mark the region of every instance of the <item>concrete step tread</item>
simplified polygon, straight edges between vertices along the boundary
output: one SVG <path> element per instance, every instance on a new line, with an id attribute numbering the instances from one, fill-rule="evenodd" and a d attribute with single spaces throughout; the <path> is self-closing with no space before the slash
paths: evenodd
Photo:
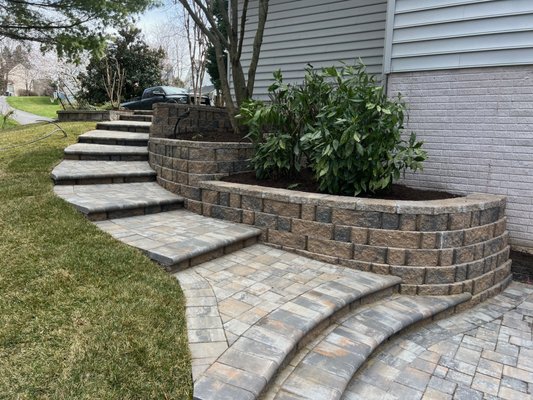
<path id="1" fill-rule="evenodd" d="M 149 134 L 145 133 L 131 132 L 112 130 L 91 130 L 79 136 L 82 140 L 87 138 L 92 139 L 100 139 L 123 140 L 148 140 Z"/>
<path id="2" fill-rule="evenodd" d="M 178 210 L 162 213 L 139 216 L 96 222 L 99 227 L 121 241 L 145 251 L 150 258 L 166 266 L 170 267 L 191 259 L 201 256 L 260 235 L 260 230 L 249 226 L 206 217 L 184 210 Z"/>
<path id="3" fill-rule="evenodd" d="M 69 185 L 55 186 L 54 191 L 57 195 L 73 205 L 80 211 L 87 215 L 97 213 L 106 213 L 114 211 L 165 205 L 183 203 L 183 198 L 172 193 L 164 189 L 155 182 L 142 182 L 140 183 L 104 184 L 88 185 Z"/>
<path id="4" fill-rule="evenodd" d="M 93 155 L 119 155 L 123 154 L 134 155 L 147 155 L 149 150 L 144 146 L 133 146 L 111 145 L 102 144 L 82 143 L 77 143 L 67 147 L 64 151 L 66 155 L 74 155 L 78 154 Z"/>
<path id="5" fill-rule="evenodd" d="M 150 121 L 134 121 L 117 120 L 113 121 L 109 121 L 101 122 L 97 123 L 96 128 L 98 130 L 118 130 L 123 131 L 136 132 L 149 133 L 150 129 L 151 123 Z"/>
<path id="6" fill-rule="evenodd" d="M 273 386 L 264 399 L 284 400 L 289 399 L 340 399 L 353 376 L 378 346 L 389 338 L 416 323 L 430 318 L 470 299 L 471 295 L 467 293 L 450 296 L 396 296 L 356 309 L 337 321 L 329 332 L 302 351 L 306 355 L 294 357 L 297 361 L 288 367 L 292 372 L 283 374 L 286 378 L 277 386 Z"/>
<path id="7" fill-rule="evenodd" d="M 311 335 L 324 328 L 338 312 L 384 293 L 390 294 L 391 289 L 400 283 L 401 278 L 358 271 L 317 261 L 263 245 L 255 245 L 175 274 L 187 297 L 187 315 L 190 345 L 193 361 L 194 398 L 203 400 L 225 398 L 254 399 L 262 392 L 278 371 L 305 342 Z"/>
<path id="8" fill-rule="evenodd" d="M 51 176 L 54 181 L 80 179 L 87 179 L 123 177 L 156 176 L 155 172 L 146 161 L 94 161 L 72 160 L 64 160 L 53 169 Z"/>

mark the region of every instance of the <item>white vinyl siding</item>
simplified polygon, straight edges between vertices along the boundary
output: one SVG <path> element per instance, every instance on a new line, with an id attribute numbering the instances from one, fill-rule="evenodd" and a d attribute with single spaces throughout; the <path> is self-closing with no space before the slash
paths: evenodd
<path id="1" fill-rule="evenodd" d="M 412 0 L 396 0 L 392 24 L 393 28 L 390 56 L 390 72 L 397 72 L 507 65 L 533 64 L 533 0 L 428 0 L 424 1 Z M 389 65 L 384 69 L 389 73 Z"/>
<path id="2" fill-rule="evenodd" d="M 340 60 L 352 65 L 360 57 L 366 65 L 369 72 L 380 76 L 383 71 L 383 56 L 387 0 L 270 0 L 269 10 L 259 64 L 257 69 L 254 98 L 267 98 L 267 88 L 273 82 L 272 73 L 280 68 L 286 82 L 302 82 L 304 75 L 304 68 L 310 63 L 316 68 L 339 65 Z M 252 45 L 257 24 L 257 0 L 251 0 L 247 23 L 249 27 L 246 33 L 241 61 L 246 70 L 251 58 Z"/>

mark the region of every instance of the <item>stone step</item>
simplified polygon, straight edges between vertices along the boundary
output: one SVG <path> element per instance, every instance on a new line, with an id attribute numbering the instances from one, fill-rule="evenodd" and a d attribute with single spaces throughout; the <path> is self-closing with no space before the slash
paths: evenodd
<path id="1" fill-rule="evenodd" d="M 170 271 L 181 270 L 235 251 L 256 243 L 261 232 L 260 230 L 249 226 L 209 218 L 184 210 L 179 210 L 163 213 L 108 220 L 95 223 L 103 230 L 125 243 L 138 248 L 145 252 L 152 259 L 160 263 Z"/>
<path id="2" fill-rule="evenodd" d="M 120 115 L 120 120 L 123 121 L 138 121 L 151 122 L 152 120 L 152 115 L 132 114 L 130 115 Z"/>
<path id="3" fill-rule="evenodd" d="M 137 146 L 147 146 L 148 142 L 149 134 L 143 133 L 108 130 L 92 130 L 94 131 L 89 131 L 79 136 L 78 142 L 81 143 L 105 144 L 110 145 Z"/>
<path id="4" fill-rule="evenodd" d="M 64 185 L 54 186 L 54 191 L 57 195 L 73 205 L 77 209 L 93 221 L 156 213 L 178 209 L 183 206 L 183 198 L 167 191 L 154 182 L 144 182 L 140 183 L 101 184 L 89 185 Z"/>
<path id="5" fill-rule="evenodd" d="M 175 274 L 187 298 L 187 317 L 192 358 L 194 387 L 194 399 L 255 399 L 264 391 L 268 384 L 293 356 L 337 317 L 342 315 L 351 308 L 389 296 L 397 290 L 401 279 L 397 277 L 380 275 L 358 271 L 313 260 L 288 252 L 258 244 Z"/>
<path id="6" fill-rule="evenodd" d="M 130 132 L 149 133 L 151 122 L 139 121 L 123 121 L 119 120 L 117 121 L 106 121 L 97 123 L 96 128 L 99 130 L 114 130 Z"/>
<path id="7" fill-rule="evenodd" d="M 338 320 L 326 333 L 297 355 L 293 361 L 279 377 L 276 383 L 263 398 L 264 400 L 315 399 L 333 400 L 341 398 L 355 373 L 365 362 L 376 348 L 392 336 L 420 322 L 431 319 L 446 311 L 453 311 L 454 307 L 470 299 L 472 295 L 465 293 L 460 295 L 444 296 L 394 296 L 355 310 Z"/>
<path id="8" fill-rule="evenodd" d="M 51 176 L 56 185 L 77 185 L 100 184 L 122 183 L 143 182 L 156 181 L 156 173 L 146 161 L 95 161 L 73 160 L 64 160 L 52 170 Z"/>
<path id="9" fill-rule="evenodd" d="M 146 146 L 131 146 L 109 145 L 85 143 L 77 143 L 67 147 L 64 151 L 64 158 L 70 160 L 89 160 L 112 161 L 148 161 L 148 151 Z"/>
<path id="10" fill-rule="evenodd" d="M 133 113 L 135 115 L 153 115 L 153 110 L 134 110 Z"/>

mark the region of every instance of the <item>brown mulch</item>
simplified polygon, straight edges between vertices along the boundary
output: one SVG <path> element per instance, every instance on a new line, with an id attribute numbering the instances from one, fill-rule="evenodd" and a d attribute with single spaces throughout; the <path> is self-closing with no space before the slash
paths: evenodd
<path id="1" fill-rule="evenodd" d="M 223 181 L 245 184 L 296 190 L 305 192 L 320 193 L 318 189 L 318 185 L 313 179 L 313 173 L 309 170 L 303 170 L 297 178 L 289 178 L 285 177 L 272 179 L 258 180 L 254 172 L 237 174 L 222 178 Z M 412 188 L 404 185 L 393 184 L 389 191 L 372 194 L 362 194 L 357 197 L 397 200 L 412 200 L 416 201 L 433 200 L 437 200 L 460 197 L 459 195 L 454 194 L 442 191 L 424 190 Z"/>

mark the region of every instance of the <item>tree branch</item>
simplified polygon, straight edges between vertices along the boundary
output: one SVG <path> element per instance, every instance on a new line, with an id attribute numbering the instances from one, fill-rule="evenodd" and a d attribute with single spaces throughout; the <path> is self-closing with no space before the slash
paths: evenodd
<path id="1" fill-rule="evenodd" d="M 238 46 L 237 56 L 240 60 L 241 57 L 244 38 L 247 13 L 249 0 L 244 0 L 242 13 L 241 15 L 240 34 Z"/>
<path id="2" fill-rule="evenodd" d="M 253 95 L 253 91 L 255 83 L 255 77 L 257 66 L 258 65 L 260 52 L 263 39 L 264 30 L 266 23 L 268 12 L 269 0 L 259 0 L 259 6 L 258 25 L 255 36 L 253 46 L 253 50 L 252 57 L 248 71 L 248 75 L 247 90 L 250 97 Z"/>

